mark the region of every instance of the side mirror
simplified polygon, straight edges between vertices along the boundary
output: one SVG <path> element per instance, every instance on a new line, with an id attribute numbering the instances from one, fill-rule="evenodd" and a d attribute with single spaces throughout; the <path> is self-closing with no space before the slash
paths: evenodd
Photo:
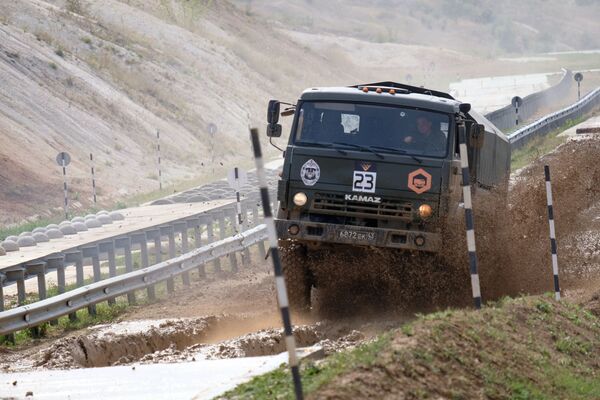
<path id="1" fill-rule="evenodd" d="M 267 120 L 270 125 L 273 124 L 277 124 L 278 120 L 279 120 L 280 106 L 280 102 L 277 100 L 270 100 L 268 105 Z"/>
<path id="2" fill-rule="evenodd" d="M 471 109 L 471 104 L 469 103 L 461 103 L 459 106 L 459 110 L 463 113 L 468 113 Z"/>
<path id="3" fill-rule="evenodd" d="M 483 145 L 485 136 L 485 126 L 481 124 L 472 123 L 470 126 L 469 136 L 469 140 L 470 146 L 477 149 L 481 149 Z"/>
<path id="4" fill-rule="evenodd" d="M 282 133 L 282 126 L 279 124 L 271 123 L 267 125 L 267 129 L 266 132 L 267 136 L 271 138 L 274 137 L 280 137 Z"/>

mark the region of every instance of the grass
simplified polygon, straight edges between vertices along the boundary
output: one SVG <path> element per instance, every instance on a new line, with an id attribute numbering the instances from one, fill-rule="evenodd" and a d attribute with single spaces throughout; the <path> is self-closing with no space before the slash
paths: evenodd
<path id="1" fill-rule="evenodd" d="M 58 216 L 55 217 L 43 218 L 33 221 L 27 222 L 18 225 L 7 227 L 0 227 L 0 241 L 4 240 L 7 237 L 13 235 L 18 235 L 23 232 L 28 232 L 38 227 L 43 227 L 51 224 L 61 222 L 62 218 Z"/>
<path id="2" fill-rule="evenodd" d="M 529 142 L 524 146 L 512 152 L 511 159 L 511 169 L 514 171 L 527 165 L 542 156 L 548 153 L 567 140 L 567 137 L 559 137 L 558 135 L 568 129 L 580 123 L 586 119 L 586 117 L 580 117 L 573 120 L 569 119 L 559 128 L 544 136 L 537 137 Z"/>
<path id="3" fill-rule="evenodd" d="M 513 299 L 504 298 L 479 311 L 455 310 L 422 315 L 408 325 L 382 335 L 372 342 L 352 350 L 339 353 L 317 362 L 304 361 L 301 370 L 303 386 L 306 395 L 314 395 L 325 390 L 327 395 L 336 394 L 337 398 L 389 397 L 394 394 L 399 398 L 446 398 L 459 399 L 478 398 L 526 400 L 600 399 L 600 381 L 598 377 L 596 356 L 600 350 L 600 319 L 578 305 L 554 301 L 551 294 Z M 292 383 L 288 367 L 282 366 L 276 370 L 257 377 L 224 394 L 221 398 L 232 399 L 260 399 L 264 398 L 293 399 Z M 392 387 L 399 391 L 390 393 Z"/>
<path id="4" fill-rule="evenodd" d="M 310 394 L 329 382 L 336 376 L 360 367 L 371 365 L 384 347 L 388 346 L 391 338 L 391 334 L 384 334 L 372 342 L 358 347 L 350 351 L 337 353 L 327 358 L 326 362 L 303 361 L 301 370 L 304 393 Z M 250 399 L 266 399 L 270 398 L 285 399 L 294 399 L 294 391 L 288 367 L 283 365 L 276 370 L 270 373 L 253 378 L 250 382 L 239 386 L 235 389 L 224 394 L 223 398 Z"/>
<path id="5" fill-rule="evenodd" d="M 46 323 L 34 329 L 28 329 L 16 332 L 14 335 L 14 343 L 8 341 L 7 337 L 0 336 L 0 345 L 4 345 L 10 347 L 26 345 L 38 338 L 56 336 L 66 332 L 76 330 L 95 325 L 113 322 L 128 310 L 130 306 L 125 296 L 120 296 L 115 299 L 115 303 L 102 302 L 95 305 L 96 309 L 96 315 L 90 314 L 86 308 L 76 311 L 77 320 L 71 321 L 68 316 L 60 317 L 57 325 L 53 325 Z M 136 291 L 136 305 L 144 305 L 154 302 L 148 298 L 145 290 Z M 167 297 L 166 283 L 160 283 L 154 286 L 157 299 Z M 51 297 L 59 294 L 57 285 L 53 285 L 47 289 L 47 296 Z M 37 294 L 29 294 L 25 300 L 25 304 L 33 303 L 38 300 Z M 76 284 L 68 284 L 65 289 L 67 292 L 78 287 Z M 93 282 L 93 278 L 88 278 L 84 280 L 84 286 Z M 117 270 L 117 275 L 124 273 L 124 266 Z M 108 278 L 108 273 L 102 273 L 102 279 Z"/>
<path id="6" fill-rule="evenodd" d="M 126 311 L 128 304 L 126 300 L 117 300 L 116 304 L 100 303 L 96 304 L 96 315 L 92 315 L 88 313 L 87 309 L 81 309 L 76 312 L 77 320 L 71 321 L 68 316 L 59 318 L 57 326 L 46 323 L 34 329 L 28 329 L 20 331 L 14 333 L 14 343 L 8 340 L 6 336 L 0 336 L 0 346 L 4 346 L 8 348 L 22 346 L 30 344 L 35 340 L 41 337 L 54 336 L 62 334 L 60 333 L 81 329 L 89 326 L 113 322 Z"/>
<path id="7" fill-rule="evenodd" d="M 44 42 L 47 44 L 51 44 L 55 41 L 54 40 L 51 35 L 47 32 L 43 31 L 38 31 L 34 33 L 36 40 Z"/>
<path id="8" fill-rule="evenodd" d="M 50 224 L 57 224 L 65 220 L 65 214 L 61 211 L 56 211 L 53 215 L 46 217 L 40 217 L 32 221 L 26 221 L 19 224 L 4 226 L 0 226 L 0 242 L 9 236 L 14 235 L 18 236 L 21 232 L 29 232 L 38 227 L 44 227 Z M 89 214 L 94 214 L 101 209 L 97 207 L 89 207 L 73 213 L 69 213 L 69 217 L 73 218 L 78 216 L 82 217 Z M 116 202 L 105 208 L 108 210 L 114 210 L 126 208 L 121 202 Z M 74 198 L 79 198 L 79 194 L 75 194 Z"/>
<path id="9" fill-rule="evenodd" d="M 66 2 L 65 7 L 67 11 L 77 14 L 82 15 L 84 15 L 85 11 L 84 7 L 81 2 L 81 0 L 66 0 Z"/>

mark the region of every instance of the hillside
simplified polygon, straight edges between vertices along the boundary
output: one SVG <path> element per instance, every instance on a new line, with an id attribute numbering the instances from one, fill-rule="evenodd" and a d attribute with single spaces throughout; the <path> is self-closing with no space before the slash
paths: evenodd
<path id="1" fill-rule="evenodd" d="M 247 142 L 248 123 L 262 125 L 267 100 L 276 94 L 293 99 L 305 86 L 328 82 L 346 83 L 351 77 L 344 72 L 331 71 L 322 57 L 276 34 L 267 26 L 258 23 L 226 2 L 108 1 L 101 2 L 28 0 L 16 2 L 2 0 L 0 20 L 0 161 L 0 223 L 16 222 L 22 218 L 62 204 L 61 172 L 54 160 L 58 151 L 68 151 L 74 160 L 68 171 L 72 188 L 71 198 L 89 204 L 89 153 L 94 152 L 100 199 L 158 189 L 155 149 L 156 129 L 161 131 L 163 174 L 166 183 L 212 175 L 242 156 L 250 160 Z M 207 132 L 208 123 L 216 123 L 218 130 L 213 142 Z M 314 68 L 298 68 L 293 61 L 298 60 Z M 217 171 L 210 166 L 213 146 Z"/>
<path id="2" fill-rule="evenodd" d="M 581 50 L 600 48 L 600 27 L 594 17 L 600 15 L 600 3 L 593 0 L 535 0 L 531 1 L 505 0 L 462 1 L 458 0 L 373 0 L 369 1 L 351 0 L 316 1 L 308 0 L 233 0 L 249 14 L 255 13 L 274 17 L 282 28 L 308 32 L 325 32 L 339 36 L 347 36 L 378 43 L 388 42 L 402 44 L 433 45 L 485 57 L 512 54 Z"/>

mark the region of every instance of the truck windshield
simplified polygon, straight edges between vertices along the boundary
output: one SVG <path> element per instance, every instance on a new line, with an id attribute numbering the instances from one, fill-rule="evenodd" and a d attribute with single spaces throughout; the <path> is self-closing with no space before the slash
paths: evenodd
<path id="1" fill-rule="evenodd" d="M 412 109 L 389 105 L 377 105 L 358 103 L 326 102 L 311 102 L 305 101 L 300 107 L 295 137 L 295 142 L 300 145 L 313 143 L 339 145 L 344 144 L 371 147 L 377 150 L 435 157 L 444 157 L 447 153 L 450 115 L 438 112 Z"/>

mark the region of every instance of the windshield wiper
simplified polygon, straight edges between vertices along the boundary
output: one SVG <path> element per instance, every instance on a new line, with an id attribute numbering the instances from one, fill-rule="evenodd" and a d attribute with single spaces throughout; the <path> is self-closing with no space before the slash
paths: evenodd
<path id="1" fill-rule="evenodd" d="M 374 146 L 370 146 L 373 148 L 395 152 L 401 154 L 407 154 L 407 151 L 403 149 L 391 148 L 392 147 Z M 422 160 L 414 155 L 410 154 L 409 154 L 411 157 L 412 158 L 420 164 L 422 163 Z"/>
<path id="2" fill-rule="evenodd" d="M 368 146 L 364 146 L 355 144 L 336 142 L 333 142 L 333 144 L 338 145 L 346 146 L 354 148 L 365 151 L 368 151 L 376 155 L 378 158 L 382 159 L 386 158 L 383 155 L 377 152 L 372 148 Z"/>
<path id="3" fill-rule="evenodd" d="M 303 144 L 321 147 L 329 148 L 333 148 L 340 153 L 347 156 L 347 152 L 341 149 L 337 148 L 330 143 L 323 143 L 307 141 L 300 141 L 296 143 L 299 144 Z"/>

